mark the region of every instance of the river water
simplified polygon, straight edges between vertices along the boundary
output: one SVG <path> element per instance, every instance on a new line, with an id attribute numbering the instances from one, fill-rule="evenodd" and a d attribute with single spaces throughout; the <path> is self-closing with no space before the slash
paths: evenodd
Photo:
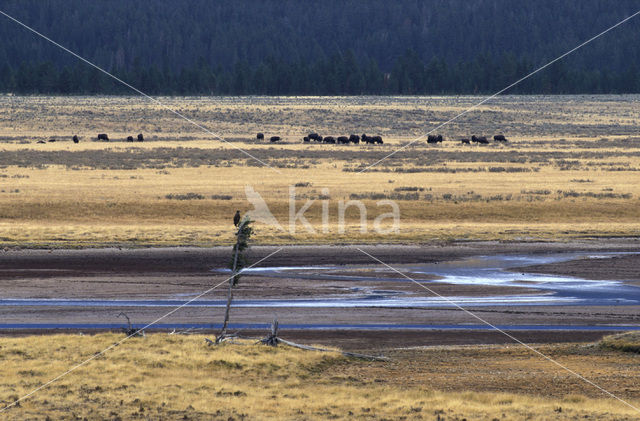
<path id="1" fill-rule="evenodd" d="M 535 306 L 546 305 L 615 306 L 640 304 L 640 287 L 627 285 L 620 281 L 606 280 L 596 281 L 570 277 L 515 272 L 510 269 L 532 265 L 554 263 L 584 258 L 610 258 L 624 253 L 597 253 L 576 252 L 544 255 L 497 255 L 476 257 L 458 261 L 402 266 L 402 273 L 413 279 L 419 279 L 425 275 L 435 275 L 441 278 L 434 281 L 419 281 L 428 287 L 430 283 L 440 283 L 481 286 L 503 286 L 538 289 L 537 293 L 529 293 L 488 296 L 456 296 L 438 297 L 425 290 L 424 296 L 416 296 L 392 289 L 380 290 L 365 288 L 356 289 L 345 297 L 328 298 L 324 297 L 303 299 L 268 299 L 234 300 L 234 307 L 293 308 L 390 308 L 414 307 L 435 308 L 497 306 Z M 382 277 L 332 274 L 336 269 L 351 270 L 364 269 L 359 267 L 312 266 L 308 267 L 285 267 L 253 268 L 244 272 L 248 276 L 299 278 L 311 281 L 318 280 L 389 282 L 413 282 L 400 275 L 390 278 L 387 270 Z M 189 295 L 162 300 L 70 299 L 26 299 L 0 298 L 0 306 L 65 307 L 177 307 L 185 304 Z M 421 329 L 459 329 L 460 325 L 346 325 L 323 325 L 301 324 L 288 326 L 292 328 L 311 329 L 347 328 L 374 329 L 402 328 Z M 82 328 L 108 328 L 121 325 L 101 324 L 27 324 L 0 324 L 0 328 L 36 328 L 47 329 L 59 327 Z M 551 327 L 524 325 L 508 328 L 536 330 L 549 329 L 611 329 L 615 326 L 555 326 Z M 221 307 L 227 304 L 225 300 L 198 300 L 188 303 L 188 307 Z M 216 327 L 212 325 L 155 325 L 158 328 Z M 251 325 L 236 325 L 235 328 L 264 328 L 263 324 Z M 466 329 L 490 328 L 483 325 L 464 325 Z M 225 272 L 225 269 L 213 269 L 217 272 Z M 633 326 L 621 326 L 627 330 Z"/>

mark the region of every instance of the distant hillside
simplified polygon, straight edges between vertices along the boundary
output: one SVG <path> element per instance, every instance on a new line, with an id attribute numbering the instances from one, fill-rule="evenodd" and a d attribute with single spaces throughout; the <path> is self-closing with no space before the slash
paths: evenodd
<path id="1" fill-rule="evenodd" d="M 632 0 L 375 0 L 245 0 L 223 1 L 201 0 L 170 1 L 94 0 L 5 0 L 0 9 L 144 91 L 154 94 L 405 94 L 484 93 L 498 90 L 541 65 L 640 9 L 640 2 Z M 131 92 L 39 37 L 0 15 L 0 92 L 35 93 L 94 93 L 123 94 Z M 585 93 L 640 92 L 640 17 L 637 17 L 509 92 L 514 93 Z"/>

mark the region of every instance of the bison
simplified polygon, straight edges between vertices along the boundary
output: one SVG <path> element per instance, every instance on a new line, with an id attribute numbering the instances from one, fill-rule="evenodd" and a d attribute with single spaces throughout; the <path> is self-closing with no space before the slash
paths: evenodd
<path id="1" fill-rule="evenodd" d="M 49 138 L 48 142 L 56 142 L 56 139 L 54 138 L 50 139 Z"/>
<path id="2" fill-rule="evenodd" d="M 464 144 L 470 144 L 470 140 L 466 138 L 462 138 L 464 139 L 461 139 L 461 143 Z"/>
<path id="3" fill-rule="evenodd" d="M 109 141 L 109 139 L 108 135 L 103 133 L 104 134 L 99 134 L 97 135 L 97 139 L 100 140 Z"/>
<path id="4" fill-rule="evenodd" d="M 277 142 L 281 140 L 281 137 L 279 136 L 273 136 L 270 138 L 270 142 Z"/>
<path id="5" fill-rule="evenodd" d="M 144 141 L 144 138 L 142 133 L 139 133 L 137 136 L 137 141 L 142 142 Z"/>
<path id="6" fill-rule="evenodd" d="M 325 136 L 323 142 L 326 143 L 334 144 L 336 143 L 336 139 L 334 137 L 330 136 Z"/>
<path id="7" fill-rule="evenodd" d="M 474 135 L 473 135 L 471 139 L 474 143 L 484 144 L 488 144 L 490 142 L 484 136 L 478 137 Z"/>
<path id="8" fill-rule="evenodd" d="M 340 136 L 337 138 L 337 142 L 341 144 L 348 144 L 350 142 L 348 137 L 346 136 Z"/>
<path id="9" fill-rule="evenodd" d="M 308 137 L 304 137 L 303 140 L 303 142 L 307 143 L 310 142 L 310 138 Z"/>
<path id="10" fill-rule="evenodd" d="M 128 136 L 126 140 L 128 141 L 126 142 L 132 142 L 134 141 L 133 136 Z"/>
<path id="11" fill-rule="evenodd" d="M 359 144 L 360 140 L 360 136 L 353 134 L 352 133 L 349 137 L 349 141 L 352 143 L 357 144 Z"/>
<path id="12" fill-rule="evenodd" d="M 46 141 L 42 140 L 39 140 L 35 143 L 42 144 L 46 144 Z"/>
<path id="13" fill-rule="evenodd" d="M 494 141 L 506 142 L 507 140 L 505 136 L 503 135 L 496 135 L 493 137 Z"/>
<path id="14" fill-rule="evenodd" d="M 381 136 L 368 136 L 364 133 L 361 137 L 362 141 L 368 144 L 383 144 L 383 141 Z"/>
<path id="15" fill-rule="evenodd" d="M 307 137 L 312 140 L 313 140 L 317 141 L 320 136 L 316 133 L 309 133 Z"/>
<path id="16" fill-rule="evenodd" d="M 315 140 L 318 142 L 323 142 L 324 138 L 322 136 L 318 135 L 318 136 Z"/>
<path id="17" fill-rule="evenodd" d="M 256 139 L 259 140 L 264 140 L 264 134 L 262 133 L 257 133 Z"/>
<path id="18" fill-rule="evenodd" d="M 72 139 L 74 143 L 79 143 L 79 139 L 77 135 L 74 135 Z"/>
<path id="19" fill-rule="evenodd" d="M 440 144 L 443 140 L 443 136 L 441 135 L 428 135 L 427 142 L 428 143 L 436 143 L 440 142 Z"/>

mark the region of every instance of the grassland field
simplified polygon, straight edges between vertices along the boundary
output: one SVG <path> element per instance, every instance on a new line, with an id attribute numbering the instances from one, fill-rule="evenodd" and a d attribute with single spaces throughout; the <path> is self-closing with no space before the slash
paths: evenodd
<path id="1" fill-rule="evenodd" d="M 223 137 L 225 143 L 158 105 L 138 97 L 1 97 L 0 102 L 0 242 L 6 247 L 83 247 L 115 244 L 133 246 L 228 244 L 230 219 L 236 209 L 251 211 L 244 189 L 249 185 L 262 197 L 285 230 L 258 223 L 256 241 L 263 244 L 418 242 L 458 240 L 555 240 L 590 237 L 626 237 L 640 234 L 640 132 L 638 128 L 638 96 L 499 97 L 438 130 L 447 140 L 436 146 L 415 140 L 480 100 L 474 97 L 218 98 L 158 98 L 161 102 Z M 302 144 L 302 137 L 312 130 L 324 135 L 373 134 L 384 136 L 384 146 Z M 296 212 L 309 200 L 313 200 L 305 215 L 315 232 L 298 226 L 295 233 L 288 229 L 291 189 L 295 189 Z M 392 210 L 378 201 L 387 199 L 397 203 L 400 211 L 399 228 L 391 231 L 391 219 L 383 219 L 384 234 L 372 229 L 375 218 Z M 510 141 L 482 146 L 460 144 L 459 139 L 474 134 L 489 136 L 503 132 Z M 346 208 L 344 229 L 339 229 L 339 203 L 358 199 L 366 205 L 367 230 L 363 233 L 359 210 L 353 206 Z M 284 137 L 282 143 L 256 142 L 257 131 Z M 146 142 L 125 143 L 124 138 L 142 132 Z M 322 226 L 322 203 L 329 207 L 328 225 Z M 97 133 L 108 133 L 112 142 L 94 142 Z M 401 149 L 365 172 L 360 170 Z M 82 138 L 78 145 L 70 141 L 74 133 Z M 36 144 L 54 138 L 56 143 Z"/>
<path id="2" fill-rule="evenodd" d="M 386 351 L 393 359 L 389 362 L 370 362 L 342 356 L 336 352 L 310 352 L 285 347 L 271 348 L 246 341 L 209 348 L 201 335 L 170 335 L 158 333 L 132 339 L 91 362 L 91 366 L 72 372 L 42 392 L 4 411 L 1 418 L 11 420 L 40 419 L 160 420 L 263 419 L 305 420 L 316 419 L 401 420 L 637 420 L 637 412 L 614 399 L 605 398 L 595 389 L 559 368 L 551 368 L 538 357 L 517 346 L 433 347 Z M 123 336 L 113 333 L 93 335 L 54 335 L 5 338 L 0 349 L 2 383 L 0 387 L 0 409 L 56 374 L 102 350 L 104 345 L 118 342 Z M 548 345 L 537 347 L 543 352 L 586 375 L 625 400 L 636 395 L 638 385 L 630 371 L 638 362 L 638 354 L 621 352 L 628 340 L 606 337 L 601 343 Z"/>

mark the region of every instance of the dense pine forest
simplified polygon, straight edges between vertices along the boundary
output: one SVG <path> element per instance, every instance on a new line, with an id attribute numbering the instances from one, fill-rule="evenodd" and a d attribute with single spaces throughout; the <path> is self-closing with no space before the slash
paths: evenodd
<path id="1" fill-rule="evenodd" d="M 223 1 L 201 0 L 170 1 L 94 0 L 5 0 L 0 9 L 148 94 L 187 95 L 254 95 L 467 94 L 495 92 L 640 9 L 640 2 L 629 0 L 359 0 L 245 0 Z M 0 14 L 0 92 L 30 94 L 132 94 L 130 90 Z M 640 93 L 640 17 L 635 18 L 507 92 L 511 93 Z"/>

